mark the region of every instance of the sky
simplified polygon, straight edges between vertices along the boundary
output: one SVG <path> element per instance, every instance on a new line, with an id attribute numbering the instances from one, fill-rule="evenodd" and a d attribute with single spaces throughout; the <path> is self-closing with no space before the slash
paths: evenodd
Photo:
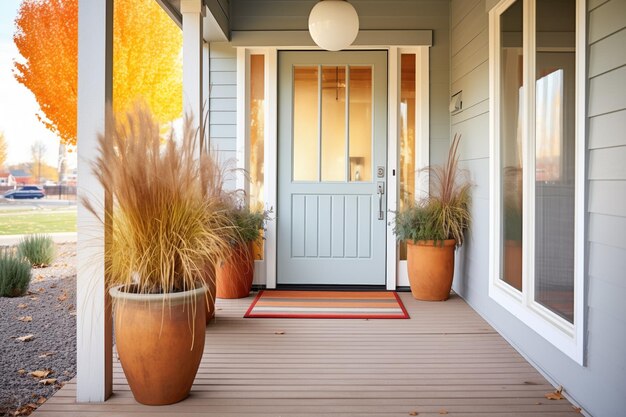
<path id="1" fill-rule="evenodd" d="M 30 162 L 31 158 L 30 148 L 33 143 L 40 141 L 46 145 L 46 162 L 54 167 L 58 165 L 58 158 L 59 138 L 45 127 L 36 117 L 39 107 L 32 93 L 15 79 L 12 71 L 14 59 L 19 58 L 19 53 L 12 39 L 15 28 L 14 22 L 21 0 L 0 0 L 0 131 L 4 132 L 8 145 L 8 155 L 7 164 L 15 164 L 23 162 Z M 69 166 L 76 166 L 75 153 L 70 155 Z"/>

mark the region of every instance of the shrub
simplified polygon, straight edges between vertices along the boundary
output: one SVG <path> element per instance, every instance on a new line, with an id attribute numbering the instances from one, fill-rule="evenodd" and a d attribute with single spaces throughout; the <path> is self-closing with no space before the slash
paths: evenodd
<path id="1" fill-rule="evenodd" d="M 268 219 L 268 214 L 266 211 L 258 210 L 252 210 L 246 206 L 232 208 L 227 214 L 235 228 L 235 233 L 240 240 L 245 243 L 250 242 L 254 242 L 258 240 L 260 236 L 261 230 L 264 226 L 265 221 Z"/>
<path id="2" fill-rule="evenodd" d="M 47 235 L 31 235 L 26 237 L 19 243 L 17 251 L 19 256 L 27 259 L 33 267 L 46 267 L 53 261 L 55 254 L 55 246 L 51 237 Z"/>
<path id="3" fill-rule="evenodd" d="M 394 231 L 396 233 L 398 240 L 405 241 L 423 241 L 432 240 L 441 242 L 447 238 L 440 224 L 438 223 L 434 205 L 422 204 L 415 203 L 397 213 Z"/>
<path id="4" fill-rule="evenodd" d="M 29 262 L 23 258 L 18 256 L 10 250 L 0 250 L 0 296 L 5 297 L 14 297 L 23 295 L 28 289 L 31 277 L 31 266 Z"/>

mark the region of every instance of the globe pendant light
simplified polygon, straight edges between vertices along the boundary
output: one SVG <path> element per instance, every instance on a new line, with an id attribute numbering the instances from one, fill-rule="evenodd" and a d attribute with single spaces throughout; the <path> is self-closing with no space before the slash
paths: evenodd
<path id="1" fill-rule="evenodd" d="M 351 4 L 344 0 L 321 0 L 312 9 L 309 16 L 309 31 L 312 38 L 317 45 L 322 48 L 329 51 L 338 51 L 348 47 L 355 41 L 359 28 L 359 19 L 355 9 Z"/>

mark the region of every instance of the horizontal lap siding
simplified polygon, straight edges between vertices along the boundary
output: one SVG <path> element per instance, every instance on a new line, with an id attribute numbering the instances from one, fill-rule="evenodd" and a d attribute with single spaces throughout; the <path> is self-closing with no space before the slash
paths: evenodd
<path id="1" fill-rule="evenodd" d="M 209 129 L 212 147 L 217 154 L 220 161 L 226 169 L 226 188 L 235 189 L 235 181 L 234 172 L 228 168 L 235 168 L 236 148 L 236 97 L 237 93 L 236 78 L 236 50 L 227 43 L 214 42 L 210 44 L 209 70 L 210 88 L 209 111 Z"/>
<path id="2" fill-rule="evenodd" d="M 626 0 L 588 0 L 589 65 L 588 108 L 588 259 L 588 312 L 587 367 L 580 367 L 488 297 L 489 194 L 488 29 L 486 6 L 495 2 L 488 0 L 451 0 L 451 94 L 463 90 L 463 110 L 452 116 L 451 131 L 463 134 L 461 157 L 463 166 L 470 170 L 474 182 L 473 223 L 467 243 L 461 250 L 457 263 L 456 290 L 555 383 L 563 385 L 569 394 L 595 417 L 624 415 L 626 400 L 621 392 L 626 386 L 626 356 L 622 353 L 626 340 L 626 304 L 622 302 L 626 295 L 626 190 L 626 50 Z"/>
<path id="3" fill-rule="evenodd" d="M 433 30 L 433 46 L 430 50 L 430 123 L 431 161 L 442 162 L 449 142 L 449 133 L 450 119 L 448 111 L 449 87 L 449 2 L 444 0 L 386 0 L 382 1 L 362 0 L 351 0 L 359 16 L 361 30 L 420 30 Z M 253 30 L 307 30 L 309 12 L 316 2 L 311 0 L 231 0 L 231 28 L 238 31 Z"/>
<path id="4" fill-rule="evenodd" d="M 488 85 L 489 79 L 488 58 L 488 24 L 484 0 L 452 0 L 451 5 L 451 55 L 450 90 L 452 95 L 462 91 L 462 110 L 454 114 L 451 119 L 451 134 L 461 133 L 460 156 L 462 167 L 469 170 L 474 184 L 472 210 L 473 225 L 468 234 L 468 238 L 457 259 L 455 290 L 465 297 L 478 285 L 486 289 L 486 279 L 488 275 L 489 203 L 489 120 Z"/>
<path id="5" fill-rule="evenodd" d="M 623 414 L 626 407 L 626 400 L 621 392 L 626 386 L 626 359 L 623 348 L 626 338 L 626 304 L 622 301 L 626 296 L 626 272 L 624 261 L 626 257 L 626 244 L 623 239 L 626 229 L 626 0 L 590 1 L 589 26 L 589 73 L 588 110 L 589 114 L 588 163 L 588 241 L 588 319 L 589 323 L 588 358 L 590 377 L 588 384 L 597 387 L 589 390 L 589 398 L 598 416 Z"/>

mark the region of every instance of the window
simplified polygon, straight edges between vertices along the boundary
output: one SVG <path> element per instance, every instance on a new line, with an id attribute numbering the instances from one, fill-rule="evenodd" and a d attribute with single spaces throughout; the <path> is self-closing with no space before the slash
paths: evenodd
<path id="1" fill-rule="evenodd" d="M 492 192 L 491 275 L 490 296 L 571 357 L 582 363 L 584 231 L 584 87 L 584 2 L 568 0 L 503 0 L 490 11 L 490 57 L 492 162 L 491 178 Z"/>
<path id="2" fill-rule="evenodd" d="M 249 131 L 250 149 L 249 174 L 250 178 L 249 203 L 251 208 L 262 210 L 265 208 L 264 188 L 264 173 L 265 119 L 266 98 L 265 89 L 265 55 L 261 54 L 251 54 L 249 63 L 250 67 L 249 71 L 250 75 L 249 110 Z M 256 260 L 263 260 L 264 256 L 264 244 L 263 235 L 259 239 L 253 246 L 253 258 Z"/>
<path id="3" fill-rule="evenodd" d="M 250 96 L 249 107 L 250 121 L 249 125 L 250 133 L 250 207 L 264 209 L 263 187 L 264 183 L 264 153 L 265 119 L 265 55 L 255 54 L 250 56 Z"/>
<path id="4" fill-rule="evenodd" d="M 372 182 L 372 149 L 373 77 L 372 66 L 342 66 L 296 66 L 293 70 L 294 83 L 293 138 L 293 181 L 324 182 Z"/>
<path id="5" fill-rule="evenodd" d="M 399 108 L 399 144 L 400 148 L 399 163 L 399 177 L 400 175 L 398 201 L 400 210 L 404 209 L 416 199 L 415 190 L 417 170 L 415 153 L 416 149 L 415 143 L 416 127 L 416 54 L 412 53 L 401 53 L 400 58 L 400 95 L 399 99 L 400 103 Z M 400 250 L 400 260 L 407 260 L 406 242 L 401 242 L 399 246 Z"/>

